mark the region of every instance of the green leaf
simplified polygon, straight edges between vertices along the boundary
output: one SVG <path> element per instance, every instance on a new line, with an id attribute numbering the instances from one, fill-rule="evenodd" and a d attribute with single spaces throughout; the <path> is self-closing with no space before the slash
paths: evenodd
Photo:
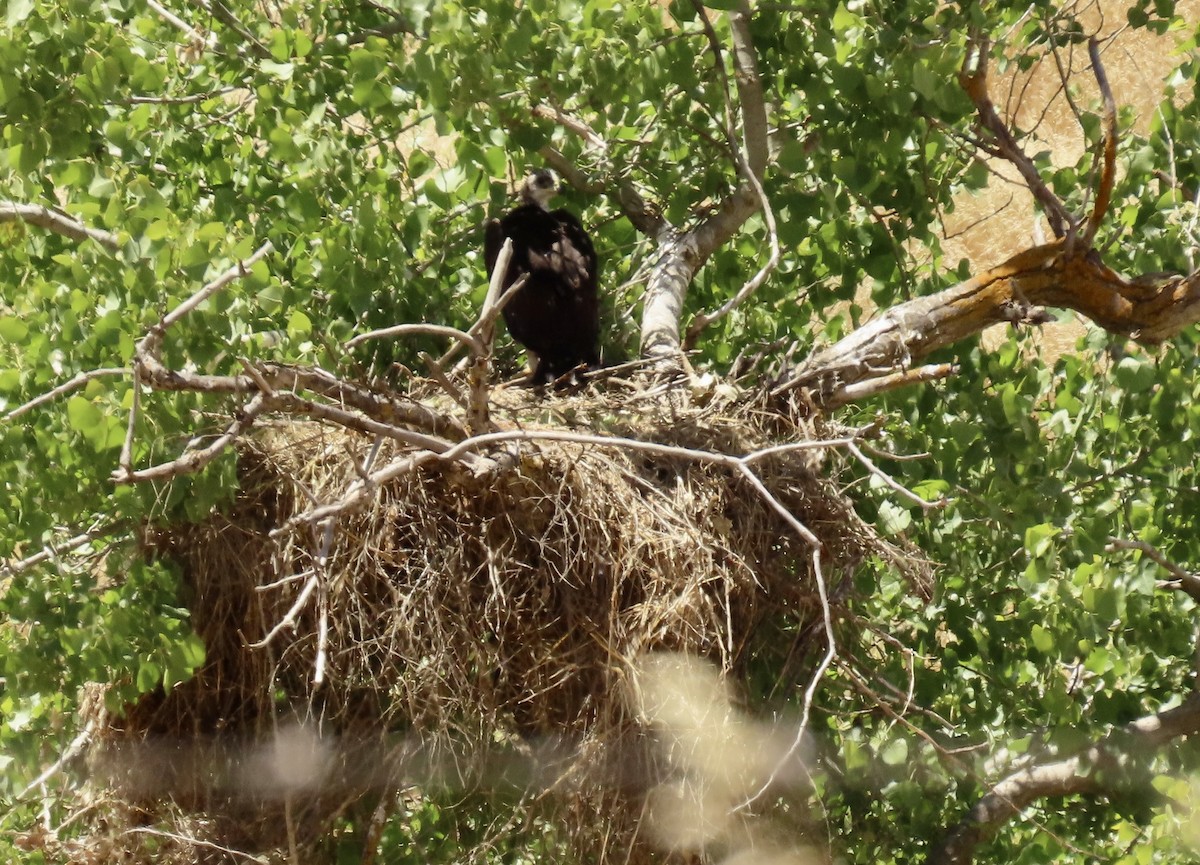
<path id="1" fill-rule="evenodd" d="M 912 516 L 908 509 L 889 500 L 883 500 L 879 506 L 879 530 L 886 535 L 896 535 L 908 529 L 912 523 Z"/>
<path id="2" fill-rule="evenodd" d="M 77 395 L 69 398 L 67 402 L 67 415 L 70 426 L 77 431 L 89 436 L 94 435 L 104 424 L 104 414 L 88 399 Z"/>
<path id="3" fill-rule="evenodd" d="M 302 337 L 310 334 L 312 330 L 312 323 L 309 317 L 305 313 L 300 310 L 294 310 L 289 317 L 287 327 L 288 334 L 292 336 Z"/>
<path id="4" fill-rule="evenodd" d="M 8 5 L 6 19 L 9 28 L 15 28 L 26 20 L 34 8 L 34 4 L 33 0 L 8 0 Z"/>
<path id="5" fill-rule="evenodd" d="M 1031 637 L 1035 647 L 1039 651 L 1048 655 L 1053 653 L 1056 645 L 1056 641 L 1054 635 L 1040 624 L 1034 624 L 1031 630 Z"/>
<path id="6" fill-rule="evenodd" d="M 21 320 L 13 316 L 0 316 L 0 338 L 8 342 L 17 343 L 24 342 L 29 332 L 28 326 Z"/>
<path id="7" fill-rule="evenodd" d="M 892 741 L 881 751 L 880 756 L 883 763 L 890 766 L 901 766 L 907 763 L 909 755 L 909 750 L 907 741 L 902 738 L 897 738 Z"/>
<path id="8" fill-rule="evenodd" d="M 260 65 L 264 72 L 274 78 L 284 81 L 288 81 L 292 79 L 295 68 L 293 63 L 278 63 L 264 59 Z"/>

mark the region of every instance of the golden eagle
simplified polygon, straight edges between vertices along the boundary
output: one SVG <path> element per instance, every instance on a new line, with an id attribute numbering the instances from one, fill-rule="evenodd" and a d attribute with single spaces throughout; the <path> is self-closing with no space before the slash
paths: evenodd
<path id="1" fill-rule="evenodd" d="M 582 364 L 592 367 L 599 365 L 599 309 L 597 287 L 598 261 L 592 242 L 578 218 L 565 209 L 548 210 L 547 202 L 559 191 L 555 173 L 545 169 L 532 172 L 522 184 L 519 205 L 501 218 L 489 220 L 486 226 L 485 257 L 489 279 L 505 238 L 511 238 L 514 250 L 501 287 L 504 292 L 525 273 L 529 278 L 502 310 L 509 333 L 529 352 L 533 371 L 529 382 L 539 385 L 556 380 Z"/>

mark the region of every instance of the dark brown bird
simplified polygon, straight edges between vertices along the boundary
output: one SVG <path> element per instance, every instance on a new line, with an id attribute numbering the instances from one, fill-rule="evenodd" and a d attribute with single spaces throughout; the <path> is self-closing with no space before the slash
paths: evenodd
<path id="1" fill-rule="evenodd" d="M 513 254 L 502 284 L 504 292 L 525 273 L 529 278 L 502 310 L 509 332 L 531 355 L 532 374 L 529 382 L 538 385 L 554 381 L 582 364 L 592 367 L 599 365 L 599 308 L 597 286 L 598 262 L 591 240 L 577 217 L 565 209 L 548 210 L 548 202 L 559 189 L 554 172 L 539 169 L 526 178 L 520 192 L 520 204 L 501 218 L 489 220 L 486 227 L 485 260 L 490 279 L 505 238 L 512 238 Z"/>

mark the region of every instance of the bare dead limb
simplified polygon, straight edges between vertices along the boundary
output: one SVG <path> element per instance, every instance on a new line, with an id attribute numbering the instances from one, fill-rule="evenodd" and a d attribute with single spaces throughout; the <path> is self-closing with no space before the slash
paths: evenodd
<path id="1" fill-rule="evenodd" d="M 523 274 L 506 291 L 497 298 L 493 300 L 491 305 L 486 311 L 482 311 L 478 319 L 466 332 L 471 336 L 477 339 L 490 350 L 494 337 L 494 330 L 495 320 L 506 306 L 524 286 L 528 279 L 528 274 Z M 465 343 L 456 342 L 437 360 L 438 366 L 444 369 L 447 365 L 457 354 Z M 488 341 L 483 340 L 484 329 L 491 329 L 491 335 Z M 457 371 L 462 362 L 454 366 Z"/>
<path id="2" fill-rule="evenodd" d="M 1101 150 L 1097 155 L 1097 160 L 1103 159 L 1093 210 L 1081 239 L 1085 247 L 1090 248 L 1098 230 L 1107 214 L 1115 181 L 1116 169 L 1117 120 L 1115 103 L 1099 53 L 1097 39 L 1093 37 L 1089 39 L 1088 48 L 1094 74 L 1101 92 L 1104 106 L 1103 123 L 1104 130 Z"/>
<path id="3" fill-rule="evenodd" d="M 990 42 L 985 36 L 976 35 L 972 40 L 959 75 L 959 83 L 975 104 L 982 130 L 990 134 L 995 152 L 1015 166 L 1044 211 L 1056 238 L 1063 238 L 1076 223 L 1063 204 L 1044 183 L 1032 161 L 1024 152 L 1008 127 L 999 116 L 989 95 L 987 73 Z"/>
<path id="4" fill-rule="evenodd" d="M 111 252 L 117 251 L 120 245 L 117 235 L 107 231 L 91 228 L 64 214 L 41 205 L 21 204 L 10 201 L 0 201 L 0 222 L 20 221 L 46 229 L 77 241 L 91 239 Z"/>
<path id="5" fill-rule="evenodd" d="M 832 400 L 826 403 L 827 408 L 832 408 L 866 399 L 888 391 L 917 384 L 935 381 L 949 377 L 957 372 L 955 365 L 947 363 L 926 365 L 908 370 L 867 380 L 841 388 Z"/>
<path id="6" fill-rule="evenodd" d="M 46 403 L 54 400 L 84 385 L 93 380 L 104 377 L 129 375 L 129 369 L 124 367 L 118 368 L 102 368 L 77 374 L 68 381 L 37 397 L 9 411 L 2 418 L 6 421 L 11 421 Z"/>
<path id="7" fill-rule="evenodd" d="M 73 551 L 99 538 L 113 534 L 123 526 L 117 523 L 79 534 L 66 540 L 50 543 L 38 552 L 18 560 L 11 560 L 0 562 L 0 575 L 10 577 L 21 573 L 44 562 L 52 560 L 63 554 Z"/>
<path id="8" fill-rule="evenodd" d="M 245 262 L 240 262 L 197 291 L 162 318 L 135 347 L 134 368 L 138 381 L 152 388 L 213 393 L 250 394 L 251 398 L 219 437 L 203 449 L 188 451 L 172 460 L 141 470 L 133 470 L 129 458 L 134 420 L 132 416 L 121 462 L 112 479 L 119 484 L 166 478 L 201 470 L 246 432 L 261 414 L 279 412 L 324 420 L 377 437 L 393 439 L 407 446 L 440 453 L 452 446 L 448 439 L 396 425 L 404 422 L 432 432 L 466 434 L 462 424 L 417 403 L 377 395 L 360 386 L 349 384 L 318 368 L 301 369 L 279 365 L 242 363 L 243 375 L 209 376 L 168 369 L 161 364 L 160 355 L 166 330 L 246 271 L 269 252 L 272 246 L 266 243 Z M 479 348 L 477 339 L 452 328 L 438 328 L 428 325 L 403 325 L 390 331 L 448 334 Z M 337 406 L 305 397 L 304 389 L 342 404 Z"/>
<path id="9" fill-rule="evenodd" d="M 111 473 L 111 479 L 114 483 L 127 484 L 152 480 L 161 480 L 198 471 L 210 464 L 229 446 L 245 433 L 267 406 L 267 394 L 258 393 L 244 406 L 222 434 L 206 447 L 186 452 L 173 460 L 144 469 L 133 470 L 121 465 Z"/>
<path id="10" fill-rule="evenodd" d="M 968 865 L 973 859 L 976 847 L 991 837 L 1004 824 L 1033 802 L 1044 798 L 1101 793 L 1109 787 L 1110 779 L 1150 756 L 1153 751 L 1181 737 L 1200 733 L 1200 694 L 1193 693 L 1178 707 L 1141 718 L 1113 731 L 1089 747 L 1068 757 L 1027 767 L 1008 776 L 994 786 L 934 848 L 927 859 L 928 865 Z"/>
<path id="11" fill-rule="evenodd" d="M 995 323 L 1042 323 L 1049 317 L 1043 307 L 1065 308 L 1079 312 L 1110 332 L 1126 335 L 1142 344 L 1155 345 L 1200 319 L 1200 271 L 1185 277 L 1178 276 L 1125 279 L 1106 266 L 1093 251 L 1078 249 L 1069 255 L 1062 240 L 1020 252 L 1001 265 L 944 291 L 897 305 L 833 345 L 813 354 L 773 392 L 777 395 L 797 386 L 809 389 L 816 404 L 826 407 L 851 401 L 854 387 L 861 385 L 863 394 L 873 392 L 873 386 L 865 383 L 906 374 L 932 352 L 978 332 Z"/>

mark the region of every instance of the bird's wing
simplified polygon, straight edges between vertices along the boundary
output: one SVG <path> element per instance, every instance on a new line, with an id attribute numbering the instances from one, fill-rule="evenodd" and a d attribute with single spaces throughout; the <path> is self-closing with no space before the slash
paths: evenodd
<path id="1" fill-rule="evenodd" d="M 566 209 L 560 209 L 550 212 L 558 223 L 563 235 L 575 252 L 576 264 L 583 272 L 583 280 L 594 287 L 598 280 L 598 259 L 590 237 L 577 217 Z"/>

